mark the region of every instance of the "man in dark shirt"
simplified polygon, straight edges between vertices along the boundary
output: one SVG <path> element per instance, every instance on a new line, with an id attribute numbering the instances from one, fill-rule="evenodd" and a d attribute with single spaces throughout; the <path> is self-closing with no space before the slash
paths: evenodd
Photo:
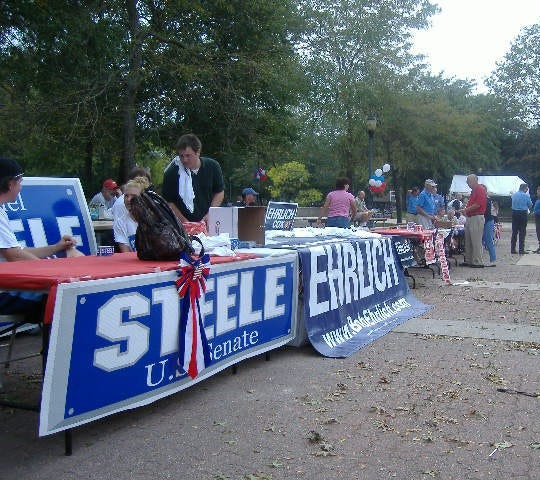
<path id="1" fill-rule="evenodd" d="M 163 195 L 179 219 L 183 222 L 197 222 L 202 220 L 206 221 L 210 206 L 220 206 L 224 197 L 224 181 L 220 165 L 213 159 L 200 156 L 201 150 L 201 142 L 193 133 L 181 136 L 176 145 L 178 154 L 165 169 L 164 174 L 162 191 Z"/>

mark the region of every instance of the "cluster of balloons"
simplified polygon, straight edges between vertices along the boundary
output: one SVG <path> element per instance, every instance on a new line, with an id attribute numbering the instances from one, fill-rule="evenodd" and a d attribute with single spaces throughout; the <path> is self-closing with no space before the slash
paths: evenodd
<path id="1" fill-rule="evenodd" d="M 262 182 L 266 180 L 267 179 L 266 170 L 260 167 L 256 169 L 254 173 L 254 178 Z"/>
<path id="2" fill-rule="evenodd" d="M 374 173 L 370 178 L 368 182 L 369 184 L 369 188 L 372 193 L 383 193 L 386 187 L 386 182 L 385 182 L 383 173 L 388 173 L 391 168 L 389 164 L 384 164 L 382 168 L 376 169 Z"/>

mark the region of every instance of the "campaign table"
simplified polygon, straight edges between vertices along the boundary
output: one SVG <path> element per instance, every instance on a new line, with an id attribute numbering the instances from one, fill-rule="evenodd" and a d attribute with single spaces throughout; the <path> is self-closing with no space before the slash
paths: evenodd
<path id="1" fill-rule="evenodd" d="M 431 239 L 434 232 L 433 230 L 427 230 L 425 229 L 420 231 L 410 230 L 403 228 L 376 228 L 371 230 L 382 235 L 397 235 L 418 240 L 419 241 L 423 241 Z"/>
<path id="2" fill-rule="evenodd" d="M 311 237 L 296 236 L 274 236 L 267 246 L 276 249 L 290 249 L 299 252 L 299 294 L 297 322 L 298 332 L 293 345 L 299 346 L 309 341 L 320 354 L 330 357 L 348 357 L 364 346 L 392 330 L 397 325 L 432 308 L 414 298 L 404 277 L 403 260 L 394 247 L 394 238 L 374 234 L 370 232 L 352 232 L 345 229 L 321 229 L 329 234 Z"/>
<path id="3" fill-rule="evenodd" d="M 78 286 L 91 285 L 99 292 L 101 283 L 96 284 L 96 280 L 122 281 L 120 279 L 131 279 L 132 283 L 148 274 L 158 274 L 162 272 L 174 271 L 178 269 L 178 261 L 142 261 L 137 258 L 135 253 L 121 253 L 110 256 L 90 256 L 71 258 L 45 259 L 38 261 L 5 262 L 0 265 L 0 289 L 43 292 L 48 295 L 44 318 L 43 341 L 44 368 L 47 364 L 47 376 L 54 369 L 48 365 L 49 341 L 51 330 L 51 324 L 56 303 L 57 291 L 60 285 L 70 284 L 74 287 Z M 250 253 L 240 253 L 233 257 L 211 257 L 211 266 L 236 263 L 244 265 L 249 260 L 256 260 L 258 256 Z M 76 320 L 69 318 L 76 316 L 75 308 L 66 308 L 59 302 L 65 315 L 60 318 L 55 315 L 55 324 L 59 319 L 61 324 Z M 70 427 L 56 429 L 66 431 L 66 454 L 71 454 L 71 442 Z M 69 352 L 69 348 L 64 347 L 56 352 L 56 358 L 64 353 L 70 356 L 74 353 Z M 56 343 L 61 342 L 63 338 L 52 338 Z M 3 405 L 7 405 L 11 402 L 4 401 Z M 91 298 L 89 294 L 84 298 Z M 176 278 L 175 273 L 172 278 Z"/>
<path id="4" fill-rule="evenodd" d="M 5 262 L 0 265 L 0 289 L 7 290 L 20 290 L 43 291 L 49 294 L 45 313 L 44 324 L 51 324 L 56 288 L 61 283 L 110 278 L 162 271 L 172 271 L 178 268 L 178 261 L 142 261 L 138 259 L 135 252 L 128 253 L 119 253 L 109 256 L 89 256 L 69 258 L 45 259 L 31 263 L 21 262 Z M 223 257 L 215 256 L 211 257 L 211 264 L 214 265 L 256 258 L 255 254 L 241 253 L 233 257 Z"/>
<path id="5" fill-rule="evenodd" d="M 98 220 L 92 220 L 92 225 L 97 245 L 114 245 L 113 219 L 100 219 Z"/>
<path id="6" fill-rule="evenodd" d="M 386 235 L 402 237 L 409 240 L 411 242 L 414 256 L 418 267 L 429 269 L 432 273 L 434 279 L 435 277 L 435 272 L 430 267 L 430 263 L 435 263 L 435 256 L 432 260 L 426 257 L 425 247 L 426 242 L 431 242 L 433 245 L 433 238 L 435 231 L 427 229 L 417 230 L 410 230 L 406 228 L 376 228 L 371 230 L 382 235 Z M 404 268 L 405 275 L 413 280 L 413 287 L 415 289 L 416 281 L 413 275 L 411 275 L 410 270 L 415 265 L 411 265 Z"/>

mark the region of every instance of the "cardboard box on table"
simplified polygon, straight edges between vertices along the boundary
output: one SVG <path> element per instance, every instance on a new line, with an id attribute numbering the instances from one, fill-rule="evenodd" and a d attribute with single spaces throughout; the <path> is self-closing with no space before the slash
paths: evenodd
<path id="1" fill-rule="evenodd" d="M 258 245 L 264 245 L 265 241 L 264 226 L 266 207 L 258 206 L 251 207 L 210 207 L 208 217 L 208 232 L 210 236 L 213 236 L 228 232 L 231 238 L 237 238 L 241 241 L 254 241 Z"/>

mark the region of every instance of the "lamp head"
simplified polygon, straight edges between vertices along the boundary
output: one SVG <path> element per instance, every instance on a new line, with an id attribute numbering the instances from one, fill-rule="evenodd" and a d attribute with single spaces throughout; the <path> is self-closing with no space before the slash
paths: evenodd
<path id="1" fill-rule="evenodd" d="M 368 132 L 371 134 L 376 130 L 377 122 L 376 116 L 373 114 L 372 114 L 367 118 L 366 123 Z"/>

